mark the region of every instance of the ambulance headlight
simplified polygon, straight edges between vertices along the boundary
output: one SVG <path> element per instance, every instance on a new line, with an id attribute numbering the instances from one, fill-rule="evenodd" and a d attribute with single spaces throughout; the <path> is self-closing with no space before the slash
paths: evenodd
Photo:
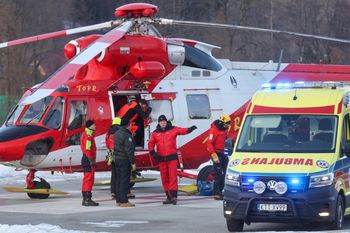
<path id="1" fill-rule="evenodd" d="M 327 174 L 321 175 L 311 176 L 309 182 L 309 188 L 311 188 L 322 187 L 331 185 L 333 182 L 334 175 L 333 173 L 329 173 Z"/>
<path id="2" fill-rule="evenodd" d="M 226 184 L 231 186 L 240 187 L 240 177 L 239 173 L 230 172 L 228 169 L 226 176 L 225 183 Z"/>

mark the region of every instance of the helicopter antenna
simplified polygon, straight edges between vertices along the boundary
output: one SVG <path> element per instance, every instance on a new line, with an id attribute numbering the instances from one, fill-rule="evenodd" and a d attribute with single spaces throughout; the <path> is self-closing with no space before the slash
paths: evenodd
<path id="1" fill-rule="evenodd" d="M 186 21 L 167 19 L 163 18 L 159 18 L 158 21 L 159 24 L 177 25 L 196 26 L 208 27 L 223 28 L 254 31 L 265 32 L 292 35 L 301 37 L 312 38 L 322 40 L 337 42 L 346 43 L 350 43 L 350 40 L 330 37 L 322 36 L 311 34 L 302 33 L 272 29 L 253 27 L 249 26 L 233 25 L 228 24 L 210 23 L 204 22 Z"/>
<path id="2" fill-rule="evenodd" d="M 279 58 L 278 63 L 277 70 L 275 71 L 280 71 L 280 66 L 282 61 L 283 55 L 284 50 L 282 49 L 281 49 Z"/>

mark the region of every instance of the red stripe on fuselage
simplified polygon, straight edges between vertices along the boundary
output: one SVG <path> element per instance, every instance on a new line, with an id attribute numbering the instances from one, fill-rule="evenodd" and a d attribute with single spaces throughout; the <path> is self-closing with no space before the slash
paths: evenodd
<path id="1" fill-rule="evenodd" d="M 315 81 L 350 81 L 350 66 L 335 65 L 313 64 L 288 64 L 285 69 L 284 69 L 273 78 L 270 82 L 274 83 L 279 82 L 291 82 L 293 83 L 299 81 L 306 81 L 310 82 Z"/>

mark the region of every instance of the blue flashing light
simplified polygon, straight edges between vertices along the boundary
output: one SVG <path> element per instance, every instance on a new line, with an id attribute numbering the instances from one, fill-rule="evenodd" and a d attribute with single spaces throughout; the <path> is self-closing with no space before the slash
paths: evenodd
<path id="1" fill-rule="evenodd" d="M 277 83 L 277 88 L 289 88 L 291 86 L 290 83 Z"/>
<path id="2" fill-rule="evenodd" d="M 294 184 L 299 184 L 299 179 L 295 179 L 295 178 L 291 180 L 291 183 Z"/>
<path id="3" fill-rule="evenodd" d="M 271 86 L 271 84 L 269 83 L 264 83 L 264 85 L 263 83 L 261 87 L 264 88 L 270 88 Z"/>

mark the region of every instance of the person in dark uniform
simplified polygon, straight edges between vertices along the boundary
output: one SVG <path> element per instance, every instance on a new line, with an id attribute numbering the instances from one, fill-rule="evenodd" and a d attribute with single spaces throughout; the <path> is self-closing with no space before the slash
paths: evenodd
<path id="1" fill-rule="evenodd" d="M 113 153 L 114 157 L 116 180 L 116 202 L 117 206 L 124 207 L 134 207 L 135 205 L 129 202 L 127 194 L 129 193 L 130 187 L 130 179 L 131 171 L 136 171 L 135 156 L 135 142 L 132 136 L 131 129 L 131 125 L 129 121 L 122 119 L 120 129 L 115 132 L 114 137 L 114 151 Z"/>
<path id="2" fill-rule="evenodd" d="M 115 164 L 113 160 L 114 142 L 114 136 L 115 132 L 119 129 L 121 123 L 121 119 L 118 117 L 117 117 L 113 119 L 112 124 L 110 128 L 106 134 L 106 139 L 105 137 L 107 149 L 109 150 L 109 155 L 107 159 L 107 165 L 111 166 L 111 190 L 110 188 L 112 199 L 116 199 L 116 194 L 115 175 Z"/>
<path id="3" fill-rule="evenodd" d="M 86 127 L 84 132 L 81 137 L 80 144 L 83 154 L 81 162 L 83 168 L 84 174 L 82 185 L 82 191 L 83 199 L 82 206 L 97 206 L 100 204 L 91 200 L 92 196 L 92 189 L 94 182 L 95 169 L 96 155 L 96 148 L 94 136 L 94 132 L 96 128 L 95 124 L 92 120 L 88 120 L 85 125 Z"/>

